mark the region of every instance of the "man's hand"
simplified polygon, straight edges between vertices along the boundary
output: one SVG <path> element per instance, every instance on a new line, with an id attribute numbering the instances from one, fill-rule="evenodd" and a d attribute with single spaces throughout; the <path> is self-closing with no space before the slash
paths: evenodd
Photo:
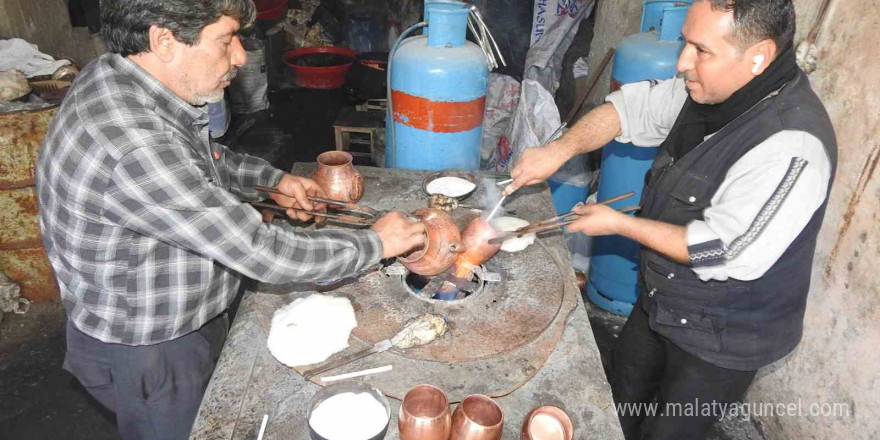
<path id="1" fill-rule="evenodd" d="M 617 234 L 621 234 L 621 227 L 628 221 L 632 219 L 630 215 L 623 214 L 608 206 L 604 205 L 598 205 L 592 202 L 586 205 L 578 205 L 574 207 L 573 212 L 577 213 L 580 217 L 573 223 L 566 228 L 573 232 L 581 232 L 590 236 L 600 236 Z"/>
<path id="2" fill-rule="evenodd" d="M 601 148 L 621 133 L 621 123 L 617 112 L 612 104 L 606 103 L 595 108 L 585 115 L 576 123 L 560 138 L 544 147 L 531 148 L 524 151 L 510 173 L 514 180 L 503 192 L 504 195 L 510 195 L 522 186 L 533 185 L 544 181 L 568 160 L 577 155 L 587 153 Z"/>
<path id="3" fill-rule="evenodd" d="M 510 174 L 514 181 L 503 190 L 504 195 L 509 195 L 521 187 L 537 184 L 544 181 L 555 172 L 570 158 L 563 148 L 556 141 L 546 146 L 525 149 Z"/>
<path id="4" fill-rule="evenodd" d="M 307 198 L 311 196 L 322 197 L 326 197 L 324 191 L 317 183 L 310 179 L 289 174 L 285 174 L 275 188 L 285 195 L 270 193 L 269 196 L 279 205 L 288 208 L 294 208 L 320 212 L 326 212 L 326 205 L 322 203 L 314 203 Z M 290 218 L 295 218 L 301 221 L 308 221 L 312 216 L 292 209 L 288 209 L 287 214 Z M 316 217 L 314 222 L 319 223 L 325 219 L 322 217 Z"/>
<path id="5" fill-rule="evenodd" d="M 690 260 L 688 255 L 687 232 L 686 227 L 654 220 L 637 217 L 621 213 L 608 206 L 591 203 L 586 205 L 578 205 L 572 210 L 582 217 L 567 227 L 569 231 L 578 231 L 591 236 L 597 236 L 617 234 L 626 237 L 682 263 L 689 264 Z"/>
<path id="6" fill-rule="evenodd" d="M 391 212 L 376 221 L 370 229 L 378 233 L 383 245 L 383 259 L 397 256 L 403 254 L 412 249 L 420 246 L 424 246 L 426 241 L 425 228 L 424 224 L 414 218 L 407 217 L 398 212 Z"/>

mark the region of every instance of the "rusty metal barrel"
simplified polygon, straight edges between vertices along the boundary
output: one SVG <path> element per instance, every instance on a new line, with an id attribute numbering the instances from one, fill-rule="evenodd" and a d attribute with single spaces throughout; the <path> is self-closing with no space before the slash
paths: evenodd
<path id="1" fill-rule="evenodd" d="M 32 110 L 25 110 L 0 113 L 0 270 L 11 280 L 21 285 L 21 295 L 32 301 L 57 301 L 59 297 L 58 284 L 43 248 L 38 219 L 37 195 L 35 187 L 35 171 L 38 153 L 49 126 L 58 110 L 57 106 Z"/>

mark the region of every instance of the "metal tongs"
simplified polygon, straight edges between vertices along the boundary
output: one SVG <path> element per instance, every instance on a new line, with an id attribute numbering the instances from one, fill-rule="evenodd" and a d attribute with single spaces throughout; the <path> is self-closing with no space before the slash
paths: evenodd
<path id="1" fill-rule="evenodd" d="M 308 199 L 314 202 L 324 203 L 330 206 L 338 207 L 337 211 L 345 211 L 353 213 L 358 215 L 342 214 L 332 214 L 324 212 L 312 211 L 296 208 L 286 208 L 275 204 L 260 202 L 248 202 L 253 206 L 259 208 L 270 209 L 284 213 L 289 209 L 299 212 L 305 213 L 309 215 L 323 217 L 347 224 L 356 225 L 371 225 L 386 213 L 385 211 L 380 211 L 367 206 L 361 205 L 355 203 L 336 200 L 318 197 L 309 196 Z M 255 190 L 263 192 L 283 195 L 288 196 L 275 188 L 258 185 L 255 185 Z"/>
<path id="2" fill-rule="evenodd" d="M 493 244 L 499 244 L 509 239 L 521 237 L 528 234 L 534 234 L 552 230 L 566 226 L 575 222 L 580 216 L 573 211 L 568 213 L 527 225 L 514 231 L 503 233 L 489 240 L 488 243 Z M 634 190 L 598 203 L 600 205 L 607 205 L 630 197 L 634 195 Z M 617 210 L 624 213 L 640 210 L 641 206 L 632 206 Z"/>
<path id="3" fill-rule="evenodd" d="M 327 361 L 303 373 L 303 377 L 308 380 L 318 375 L 372 354 L 384 352 L 393 347 L 404 349 L 426 345 L 443 336 L 448 330 L 446 319 L 442 316 L 427 313 L 408 321 L 403 329 L 390 339 L 381 341 L 365 349 L 337 359 Z"/>

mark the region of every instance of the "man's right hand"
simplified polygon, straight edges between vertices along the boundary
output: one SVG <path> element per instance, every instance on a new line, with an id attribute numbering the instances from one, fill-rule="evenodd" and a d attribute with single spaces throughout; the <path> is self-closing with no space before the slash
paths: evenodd
<path id="1" fill-rule="evenodd" d="M 537 184 L 544 181 L 561 167 L 569 158 L 565 151 L 557 141 L 542 147 L 529 148 L 523 151 L 511 172 L 511 176 L 513 180 L 503 191 L 504 195 L 509 195 L 521 187 Z"/>
<path id="2" fill-rule="evenodd" d="M 375 222 L 370 229 L 374 231 L 378 234 L 383 245 L 383 259 L 397 256 L 403 254 L 412 249 L 417 247 L 424 246 L 426 241 L 425 228 L 423 223 L 414 218 L 405 216 L 399 212 L 390 212 Z"/>

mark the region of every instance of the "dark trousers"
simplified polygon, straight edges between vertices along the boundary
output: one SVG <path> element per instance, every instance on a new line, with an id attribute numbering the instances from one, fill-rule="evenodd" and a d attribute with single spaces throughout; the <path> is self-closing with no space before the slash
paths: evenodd
<path id="1" fill-rule="evenodd" d="M 67 350 L 63 367 L 75 376 L 91 395 L 104 406 L 115 413 L 119 432 L 124 439 L 187 439 L 204 393 L 227 335 L 228 319 L 225 312 L 198 330 L 179 338 L 154 345 L 138 346 L 105 343 L 80 332 L 69 320 L 67 326 Z"/>
<path id="2" fill-rule="evenodd" d="M 718 367 L 684 351 L 649 328 L 649 316 L 637 302 L 619 337 L 613 353 L 611 384 L 625 438 L 629 440 L 702 440 L 713 423 L 723 417 L 723 409 L 740 400 L 755 376 L 756 371 L 740 371 Z"/>

